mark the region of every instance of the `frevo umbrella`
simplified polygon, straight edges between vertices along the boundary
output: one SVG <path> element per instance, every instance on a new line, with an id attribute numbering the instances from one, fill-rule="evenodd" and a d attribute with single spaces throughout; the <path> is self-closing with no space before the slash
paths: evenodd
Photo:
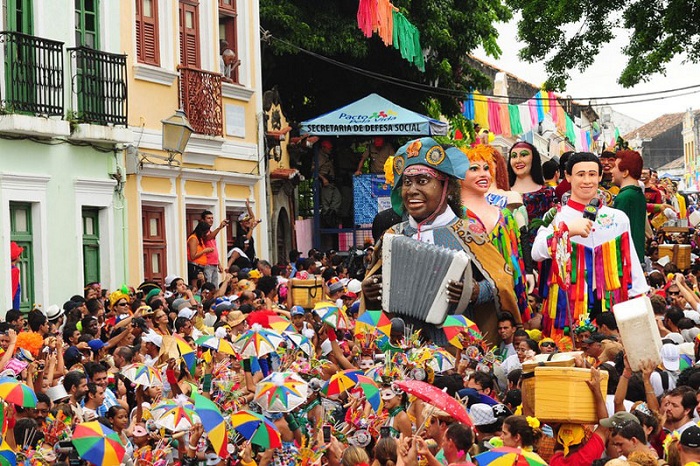
<path id="1" fill-rule="evenodd" d="M 17 466 L 17 461 L 16 454 L 4 438 L 0 447 L 0 466 Z"/>
<path id="2" fill-rule="evenodd" d="M 281 439 L 279 431 L 275 425 L 261 415 L 244 410 L 231 414 L 230 421 L 232 428 L 252 443 L 266 449 L 279 448 L 282 446 Z"/>
<path id="3" fill-rule="evenodd" d="M 286 339 L 289 340 L 294 347 L 304 352 L 307 356 L 312 357 L 314 354 L 314 348 L 313 344 L 309 338 L 299 333 L 293 333 L 289 332 L 283 334 Z"/>
<path id="4" fill-rule="evenodd" d="M 367 310 L 356 319 L 354 332 L 356 336 L 361 333 L 373 333 L 377 331 L 387 336 L 389 336 L 391 329 L 391 321 L 387 315 L 380 310 Z"/>
<path id="5" fill-rule="evenodd" d="M 27 385 L 11 377 L 0 377 L 0 397 L 7 402 L 26 408 L 35 408 L 37 403 L 37 398 L 34 390 Z"/>
<path id="6" fill-rule="evenodd" d="M 466 410 L 454 397 L 436 387 L 425 382 L 414 380 L 404 380 L 395 383 L 400 389 L 443 411 L 458 421 L 471 426 L 473 423 Z"/>
<path id="7" fill-rule="evenodd" d="M 72 441 L 81 459 L 86 460 L 98 466 L 110 466 L 120 464 L 125 454 L 125 448 L 116 432 L 97 421 L 91 421 L 78 424 L 73 432 Z"/>
<path id="8" fill-rule="evenodd" d="M 255 401 L 265 410 L 269 412 L 289 412 L 306 402 L 308 394 L 308 384 L 296 374 L 292 372 L 274 372 L 256 384 Z"/>
<path id="9" fill-rule="evenodd" d="M 360 375 L 364 375 L 363 371 L 354 369 L 339 371 L 332 375 L 323 387 L 322 392 L 328 396 L 337 395 L 354 387 L 358 382 L 358 378 Z"/>
<path id="10" fill-rule="evenodd" d="M 158 371 L 152 367 L 142 363 L 134 363 L 123 368 L 122 373 L 127 379 L 131 380 L 134 384 L 146 387 L 157 387 L 163 385 L 162 377 Z"/>
<path id="11" fill-rule="evenodd" d="M 261 357 L 275 351 L 280 344 L 285 339 L 281 335 L 273 331 L 264 328 L 258 324 L 254 324 L 249 330 L 242 334 L 234 341 L 233 346 L 244 358 L 251 357 Z"/>
<path id="12" fill-rule="evenodd" d="M 151 411 L 154 417 L 155 423 L 157 426 L 173 432 L 182 432 L 190 430 L 195 424 L 200 422 L 200 417 L 196 412 L 193 405 L 187 401 L 187 397 L 179 396 L 174 400 L 166 400 L 153 407 Z"/>
<path id="13" fill-rule="evenodd" d="M 223 459 L 227 458 L 229 455 L 227 447 L 228 441 L 225 419 L 217 406 L 213 401 L 198 393 L 194 390 L 191 397 L 194 402 L 194 409 L 199 416 L 203 426 L 207 434 L 207 438 L 214 448 L 216 454 Z"/>
<path id="14" fill-rule="evenodd" d="M 498 447 L 478 455 L 474 457 L 480 465 L 499 466 L 546 466 L 547 462 L 543 460 L 540 456 L 533 452 L 525 451 L 519 448 L 505 447 Z"/>
<path id="15" fill-rule="evenodd" d="M 346 314 L 333 303 L 329 302 L 319 302 L 314 306 L 313 311 L 318 315 L 321 320 L 330 326 L 335 329 L 344 329 L 348 328 L 348 320 Z"/>
<path id="16" fill-rule="evenodd" d="M 369 377 L 362 375 L 357 375 L 357 386 L 361 389 L 364 394 L 365 398 L 375 412 L 379 412 L 382 406 L 381 391 L 377 384 Z"/>
<path id="17" fill-rule="evenodd" d="M 213 336 L 203 336 L 194 341 L 196 344 L 205 348 L 231 355 L 237 355 L 236 351 L 231 343 L 227 340 Z"/>
<path id="18" fill-rule="evenodd" d="M 461 315 L 448 315 L 442 325 L 442 328 L 446 337 L 450 343 L 458 348 L 463 349 L 463 346 L 460 339 L 460 335 L 464 332 L 468 333 L 471 338 L 479 340 L 484 338 L 483 336 L 474 322 Z"/>
<path id="19" fill-rule="evenodd" d="M 186 365 L 190 374 L 194 374 L 196 367 L 196 352 L 182 336 L 178 334 L 174 334 L 171 336 L 163 336 L 163 347 L 168 349 L 168 356 L 175 358 L 182 358 Z"/>

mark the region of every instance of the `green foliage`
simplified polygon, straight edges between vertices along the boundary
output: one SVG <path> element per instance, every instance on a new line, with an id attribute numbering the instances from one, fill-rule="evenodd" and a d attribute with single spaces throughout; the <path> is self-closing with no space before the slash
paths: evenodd
<path id="1" fill-rule="evenodd" d="M 549 77 L 545 85 L 550 90 L 564 90 L 571 69 L 585 70 L 594 62 L 602 46 L 608 43 L 618 34 L 630 34 L 628 45 L 622 51 L 629 58 L 624 66 L 614 63 L 607 65 L 623 68 L 617 82 L 628 88 L 647 80 L 655 73 L 664 73 L 669 62 L 676 56 L 683 53 L 690 62 L 700 62 L 700 3 L 695 0 L 637 1 L 617 0 L 505 0 L 522 17 L 518 24 L 518 38 L 527 44 L 520 51 L 520 58 L 530 62 L 544 62 Z"/>
<path id="2" fill-rule="evenodd" d="M 378 37 L 366 38 L 357 26 L 357 0 L 260 0 L 261 26 L 274 37 L 263 43 L 263 76 L 265 89 L 277 85 L 285 105 L 285 111 L 292 120 L 301 121 L 363 97 L 374 92 L 405 107 L 420 111 L 425 109 L 421 106 L 431 97 L 439 100 L 443 115 L 448 116 L 459 114 L 461 95 L 448 95 L 438 90 L 427 93 L 379 80 L 298 51 L 292 44 L 344 64 L 399 79 L 465 92 L 474 87 L 489 87 L 487 77 L 464 64 L 466 55 L 481 45 L 492 56 L 498 57 L 501 51 L 497 44 L 496 22 L 507 22 L 511 16 L 510 9 L 500 0 L 393 0 L 394 4 L 421 32 L 421 45 L 426 55 L 426 68 L 424 74 L 403 59 L 398 50 L 384 45 Z"/>

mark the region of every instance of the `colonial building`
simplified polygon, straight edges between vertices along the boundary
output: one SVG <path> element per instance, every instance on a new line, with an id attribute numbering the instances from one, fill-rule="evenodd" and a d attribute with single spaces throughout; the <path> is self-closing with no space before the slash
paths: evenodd
<path id="1" fill-rule="evenodd" d="M 12 301 L 10 262 L 10 242 L 14 241 L 24 248 L 19 265 L 21 272 L 21 309 L 27 311 L 35 304 L 61 304 L 75 294 L 81 294 L 86 282 L 98 281 L 110 289 L 124 282 L 126 275 L 126 244 L 128 239 L 121 144 L 133 141 L 133 136 L 127 126 L 129 103 L 127 93 L 127 60 L 120 42 L 119 19 L 121 2 L 91 0 L 3 0 L 0 57 L 0 255 L 0 313 L 10 308 Z"/>
<path id="2" fill-rule="evenodd" d="M 186 241 L 203 210 L 213 211 L 216 226 L 226 217 L 232 222 L 225 233 L 216 237 L 220 260 L 226 262 L 226 253 L 236 237 L 236 219 L 245 209 L 245 202 L 248 198 L 257 216 L 264 222 L 256 231 L 256 250 L 261 257 L 268 257 L 268 227 L 264 155 L 261 149 L 264 135 L 262 105 L 259 35 L 259 5 L 257 0 L 134 0 L 118 2 L 121 8 L 121 45 L 128 57 L 127 61 L 130 108 L 128 124 L 134 135 L 125 155 L 127 182 L 125 192 L 129 223 L 128 278 L 130 283 L 138 283 L 145 278 L 162 282 L 168 274 L 186 276 Z M 162 150 L 163 126 L 161 121 L 171 116 L 177 109 L 182 109 L 194 131 L 183 155 Z M 222 69 L 222 53 L 226 47 L 236 54 L 229 69 Z"/>
<path id="3" fill-rule="evenodd" d="M 656 169 L 663 165 L 671 162 L 679 157 L 683 156 L 683 139 L 682 134 L 684 113 L 674 113 L 663 115 L 623 136 L 629 143 L 631 147 L 640 152 L 646 166 Z"/>

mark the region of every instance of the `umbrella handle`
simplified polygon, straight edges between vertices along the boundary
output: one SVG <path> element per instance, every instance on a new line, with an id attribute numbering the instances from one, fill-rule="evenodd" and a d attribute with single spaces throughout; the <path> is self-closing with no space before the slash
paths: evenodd
<path id="1" fill-rule="evenodd" d="M 424 421 L 418 429 L 414 435 L 416 436 L 420 436 L 426 424 L 425 419 Z M 427 413 L 426 419 L 430 419 L 430 418 L 433 414 L 436 408 L 434 406 L 430 405 L 430 407 Z"/>

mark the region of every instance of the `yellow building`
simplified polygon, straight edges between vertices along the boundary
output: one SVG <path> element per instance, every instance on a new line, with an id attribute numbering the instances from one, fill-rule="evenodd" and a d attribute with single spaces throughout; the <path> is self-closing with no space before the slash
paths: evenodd
<path id="1" fill-rule="evenodd" d="M 260 258 L 268 258 L 268 225 L 264 154 L 261 149 L 264 135 L 263 126 L 259 31 L 259 2 L 255 0 L 134 0 L 120 2 L 122 19 L 120 33 L 123 51 L 128 55 L 129 127 L 134 134 L 133 143 L 124 151 L 127 179 L 125 191 L 128 212 L 129 238 L 128 262 L 129 284 L 151 279 L 161 282 L 170 274 L 185 276 L 187 272 L 186 240 L 204 209 L 213 212 L 216 226 L 226 217 L 232 222 L 226 233 L 217 235 L 217 246 L 222 263 L 236 235 L 236 219 L 245 209 L 245 200 L 249 199 L 256 216 L 264 221 L 255 234 L 256 251 Z M 162 150 L 162 122 L 179 108 L 183 110 L 195 132 L 190 139 L 184 154 L 172 156 Z M 231 69 L 222 69 L 222 52 L 226 47 L 236 53 Z"/>

